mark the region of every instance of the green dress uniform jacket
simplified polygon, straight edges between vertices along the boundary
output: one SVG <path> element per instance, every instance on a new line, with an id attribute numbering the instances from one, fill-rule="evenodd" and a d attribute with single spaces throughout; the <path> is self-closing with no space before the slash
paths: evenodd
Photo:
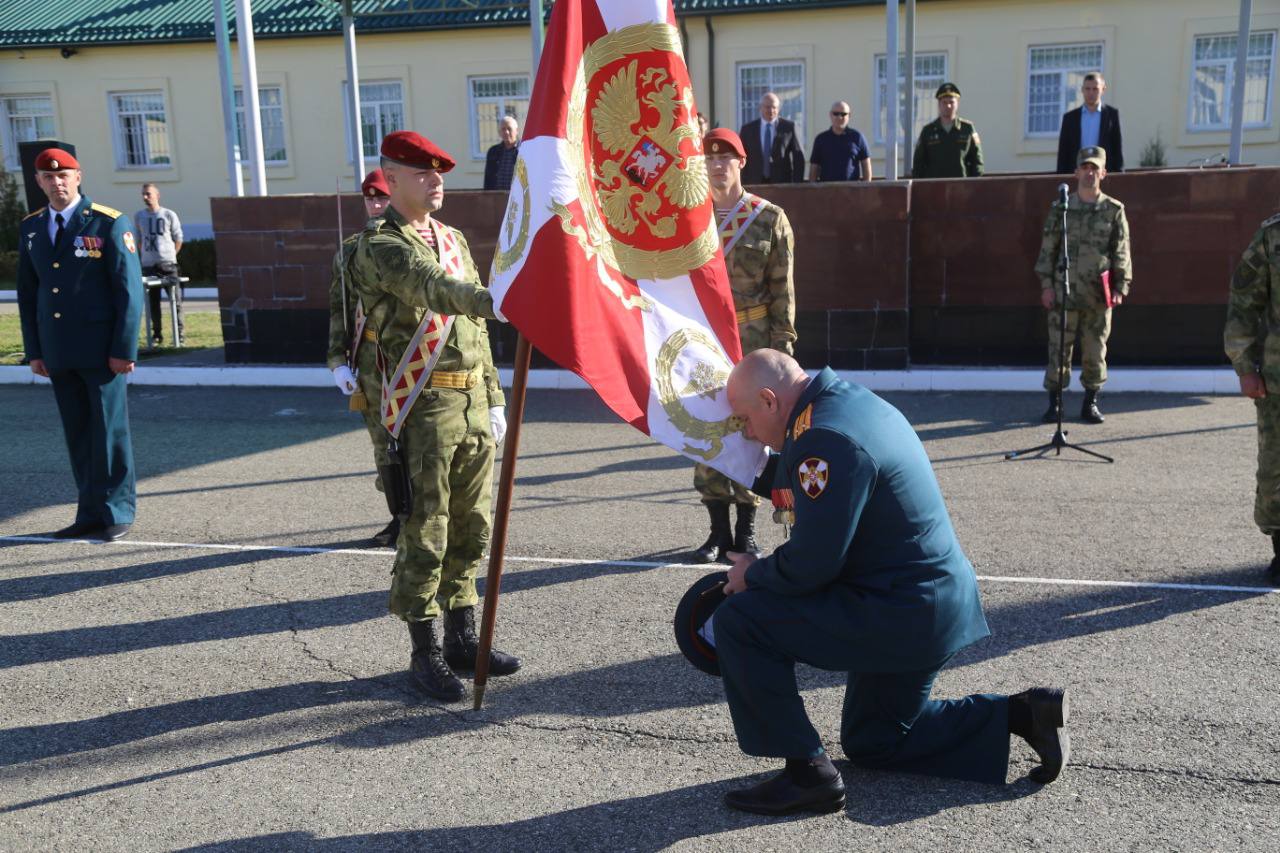
<path id="1" fill-rule="evenodd" d="M 127 407 L 125 375 L 110 372 L 108 358 L 135 361 L 137 356 L 143 292 L 137 249 L 128 217 L 83 195 L 66 223 L 60 243 L 54 247 L 48 234 L 52 211 L 44 208 L 29 215 L 21 222 L 17 291 L 25 354 L 29 360 L 43 360 L 49 372 L 64 429 L 78 491 L 77 522 L 132 523 L 137 505 Z"/>
<path id="2" fill-rule="evenodd" d="M 955 652 L 989 635 L 973 569 L 960 547 L 928 458 L 912 427 L 898 410 L 862 386 L 842 381 L 827 367 L 812 380 L 791 413 L 786 441 L 753 487 L 762 495 L 788 488 L 794 496 L 795 521 L 790 540 L 746 569 L 747 590 L 730 596 L 714 613 L 714 637 L 738 742 L 747 754 L 795 758 L 811 756 L 822 744 L 805 713 L 794 679 L 794 662 L 849 673 L 841 735 L 845 754 L 856 763 L 933 775 L 1004 782 L 1008 758 L 1007 699 L 997 696 L 973 696 L 947 702 L 928 699 L 936 673 Z"/>
<path id="3" fill-rule="evenodd" d="M 912 169 L 912 178 L 948 178 L 982 176 L 984 168 L 980 137 L 973 123 L 957 116 L 950 130 L 944 128 L 940 119 L 933 120 L 922 129 L 914 151 Z"/>

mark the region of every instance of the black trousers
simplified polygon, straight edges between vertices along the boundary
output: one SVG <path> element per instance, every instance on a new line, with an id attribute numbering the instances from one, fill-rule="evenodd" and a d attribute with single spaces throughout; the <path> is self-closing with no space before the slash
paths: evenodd
<path id="1" fill-rule="evenodd" d="M 147 287 L 147 294 L 152 324 L 151 337 L 156 340 L 162 339 L 161 289 L 165 290 L 175 303 L 179 336 L 185 330 L 181 285 L 177 282 L 180 273 L 175 262 L 161 262 L 142 269 L 143 275 L 174 279 L 173 283 L 162 287 Z"/>

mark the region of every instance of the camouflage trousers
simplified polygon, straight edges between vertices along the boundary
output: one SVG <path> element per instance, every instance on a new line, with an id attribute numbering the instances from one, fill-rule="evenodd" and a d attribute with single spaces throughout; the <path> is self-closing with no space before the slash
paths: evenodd
<path id="1" fill-rule="evenodd" d="M 490 511 L 495 445 L 488 428 L 486 396 L 482 387 L 478 396 L 461 390 L 426 390 L 414 406 L 401 437 L 413 487 L 412 513 L 402 527 L 397 546 L 388 610 L 409 622 L 439 617 L 442 605 L 448 610 L 477 604 L 475 574 L 490 538 Z"/>
<path id="2" fill-rule="evenodd" d="M 725 504 L 732 503 L 758 506 L 761 500 L 755 493 L 716 470 L 699 462 L 694 468 L 694 486 L 700 495 L 702 503 L 709 505 L 721 503 Z"/>
<path id="3" fill-rule="evenodd" d="M 380 469 L 388 464 L 386 449 L 388 435 L 381 422 L 380 400 L 381 396 L 381 381 L 377 370 L 373 343 L 365 342 L 360 348 L 357 358 L 357 384 L 359 389 L 365 396 L 366 408 L 359 412 L 369 434 L 373 448 L 375 463 L 379 471 L 375 479 L 375 488 L 379 491 L 383 491 Z"/>
<path id="4" fill-rule="evenodd" d="M 1068 387 L 1075 339 L 1078 331 L 1081 342 L 1081 385 L 1088 390 L 1099 390 L 1107 380 L 1106 345 L 1111 329 L 1111 309 L 1090 307 L 1066 311 L 1066 343 L 1062 353 L 1063 363 L 1055 370 L 1059 357 L 1060 327 L 1060 308 L 1056 306 L 1048 314 L 1048 357 L 1043 386 L 1048 392 Z"/>
<path id="5" fill-rule="evenodd" d="M 1275 394 L 1268 388 L 1268 396 L 1255 401 L 1257 413 L 1258 445 L 1258 463 L 1256 479 L 1255 522 L 1263 533 L 1269 535 L 1280 533 L 1280 388 Z"/>

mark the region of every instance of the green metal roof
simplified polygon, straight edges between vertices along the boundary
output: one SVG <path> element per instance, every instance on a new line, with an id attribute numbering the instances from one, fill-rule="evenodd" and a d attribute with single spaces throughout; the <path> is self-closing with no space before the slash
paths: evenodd
<path id="1" fill-rule="evenodd" d="M 213 41 L 214 34 L 211 0 L 11 0 L 0 7 L 0 48 L 51 47 Z M 509 0 L 353 0 L 356 26 L 359 33 L 435 30 L 528 25 L 528 3 Z M 252 0 L 255 37 L 272 38 L 335 34 L 339 32 L 338 3 L 333 0 Z M 883 4 L 883 0 L 674 0 L 677 15 L 696 15 L 809 9 Z M 223 0 L 231 30 L 234 35 L 234 0 Z M 553 0 L 543 0 L 548 10 Z"/>

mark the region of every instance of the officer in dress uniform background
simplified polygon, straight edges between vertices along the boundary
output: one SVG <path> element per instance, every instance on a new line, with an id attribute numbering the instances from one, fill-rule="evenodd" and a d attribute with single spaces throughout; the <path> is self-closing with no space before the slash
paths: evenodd
<path id="1" fill-rule="evenodd" d="M 124 537 L 135 519 L 136 491 L 127 407 L 126 375 L 135 368 L 143 294 L 139 258 L 128 216 L 79 194 L 82 176 L 77 160 L 63 149 L 49 148 L 36 157 L 37 180 L 50 203 L 23 219 L 20 237 L 17 290 L 24 349 L 33 373 L 51 379 L 79 496 L 75 522 L 53 534 L 59 538 L 94 538 L 109 541 Z"/>

